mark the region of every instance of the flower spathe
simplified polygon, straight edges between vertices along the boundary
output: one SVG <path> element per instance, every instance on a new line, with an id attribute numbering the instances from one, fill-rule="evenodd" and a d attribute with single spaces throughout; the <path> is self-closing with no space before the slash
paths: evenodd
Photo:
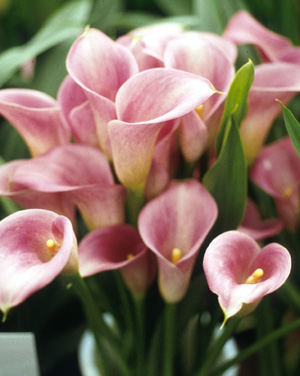
<path id="1" fill-rule="evenodd" d="M 128 188 L 134 190 L 143 189 L 151 166 L 154 145 L 161 128 L 170 121 L 178 121 L 179 126 L 179 118 L 197 108 L 216 92 L 209 80 L 196 75 L 174 69 L 157 68 L 147 70 L 134 75 L 124 83 L 116 95 L 116 108 L 118 120 L 112 120 L 108 125 L 114 164 L 119 180 Z"/>
<path id="2" fill-rule="evenodd" d="M 0 114 L 8 120 L 17 130 L 23 138 L 27 145 L 32 156 L 36 156 L 45 152 L 55 146 L 69 143 L 71 134 L 70 129 L 63 122 L 61 115 L 59 106 L 55 100 L 46 94 L 34 90 L 24 89 L 4 89 L 0 91 Z"/>
<path id="3" fill-rule="evenodd" d="M 154 257 L 149 251 L 143 242 L 138 232 L 134 227 L 123 224 L 109 226 L 93 231 L 84 238 L 79 245 L 79 272 L 82 277 L 87 277 L 105 271 L 119 269 L 123 277 L 125 283 L 131 292 L 137 295 L 143 295 L 154 279 L 156 270 L 155 266 Z"/>
<path id="4" fill-rule="evenodd" d="M 289 137 L 285 137 L 281 139 L 265 146 L 259 154 L 257 159 L 250 172 L 250 176 L 253 181 L 266 192 L 271 195 L 274 199 L 278 214 L 283 221 L 285 227 L 290 231 L 296 231 L 299 221 L 299 195 L 300 173 L 300 163 L 299 158 L 295 150 Z"/>
<path id="5" fill-rule="evenodd" d="M 276 218 L 262 219 L 261 218 L 258 207 L 256 206 L 255 202 L 248 198 L 247 200 L 245 213 L 241 224 L 238 228 L 238 230 L 246 233 L 251 236 L 256 240 L 261 240 L 265 238 L 277 235 L 283 228 L 283 222 L 279 219 Z"/>
<path id="6" fill-rule="evenodd" d="M 75 274 L 78 270 L 78 265 L 77 244 L 71 223 L 67 218 L 46 210 L 32 209 L 17 212 L 7 217 L 0 222 L 0 309 L 5 315 L 9 309 L 23 302 L 31 295 L 51 282 L 55 277 L 61 273 L 68 274 Z"/>
<path id="7" fill-rule="evenodd" d="M 5 165 L 0 167 L 0 193 L 16 199 L 22 204 L 24 195 L 26 192 L 25 204 L 30 205 L 30 197 L 33 201 L 31 205 L 35 205 L 35 198 L 33 194 L 29 195 L 28 192 L 36 192 L 42 205 L 46 204 L 48 193 L 48 209 L 57 210 L 64 213 L 73 213 L 69 205 L 62 205 L 61 198 L 67 204 L 68 200 L 78 207 L 87 225 L 91 229 L 122 222 L 124 218 L 125 187 L 114 184 L 113 176 L 108 162 L 104 155 L 101 151 L 87 145 L 71 144 L 56 147 L 41 156 L 28 160 L 10 162 L 8 167 Z M 52 208 L 50 200 L 55 198 Z"/>
<path id="8" fill-rule="evenodd" d="M 261 249 L 254 239 L 248 235 L 237 231 L 229 231 L 220 235 L 211 242 L 204 255 L 203 266 L 207 281 L 210 290 L 218 295 L 219 303 L 225 315 L 224 324 L 226 320 L 240 312 L 250 313 L 257 305 L 263 296 L 271 293 L 279 288 L 286 280 L 290 273 L 291 267 L 291 258 L 289 253 L 286 248 L 276 243 L 271 243 Z"/>
<path id="9" fill-rule="evenodd" d="M 158 281 L 160 292 L 164 299 L 170 303 L 175 303 L 181 300 L 184 296 L 188 287 L 191 274 L 200 246 L 214 223 L 217 216 L 217 207 L 215 201 L 203 185 L 194 180 L 190 179 L 182 183 L 173 181 L 169 186 L 162 194 L 148 203 L 141 212 L 138 221 L 138 227 L 142 238 L 144 242 L 157 257 L 158 265 Z"/>

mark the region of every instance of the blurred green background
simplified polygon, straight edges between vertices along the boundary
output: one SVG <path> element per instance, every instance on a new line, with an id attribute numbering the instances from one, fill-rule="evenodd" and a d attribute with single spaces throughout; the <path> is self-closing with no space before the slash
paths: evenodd
<path id="1" fill-rule="evenodd" d="M 246 9 L 268 28 L 289 38 L 296 44 L 300 44 L 300 0 L 125 0 L 79 0 L 75 1 L 57 0 L 0 0 L 0 84 L 1 88 L 12 87 L 21 87 L 40 90 L 56 97 L 58 87 L 66 74 L 65 61 L 68 50 L 77 36 L 81 34 L 87 24 L 100 29 L 113 38 L 123 34 L 133 28 L 160 21 L 180 21 L 189 29 L 210 31 L 221 34 L 229 18 L 239 9 Z M 43 376 L 60 375 L 79 375 L 76 353 L 79 339 L 84 329 L 83 315 L 75 297 L 67 291 L 65 281 L 57 280 L 45 289 L 37 293 L 20 306 L 10 312 L 6 323 L 1 325 L 0 331 L 33 331 L 36 336 L 41 373 Z M 23 141 L 6 121 L 0 118 L 0 158 L 5 161 L 29 156 Z M 22 73 L 21 67 L 27 62 L 36 58 L 34 75 Z M 5 204 L 1 204 L 0 211 L 1 218 L 7 215 Z M 105 283 L 105 275 L 101 277 Z"/>

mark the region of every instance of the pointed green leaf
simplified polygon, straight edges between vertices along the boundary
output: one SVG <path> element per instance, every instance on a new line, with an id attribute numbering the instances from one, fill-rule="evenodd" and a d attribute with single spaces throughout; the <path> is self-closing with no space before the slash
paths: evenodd
<path id="1" fill-rule="evenodd" d="M 296 151 L 300 159 L 300 125 L 290 110 L 287 108 L 278 100 L 282 107 L 284 122 L 291 140 Z"/>
<path id="2" fill-rule="evenodd" d="M 248 106 L 248 97 L 250 89 L 254 79 L 254 64 L 250 61 L 242 66 L 237 72 L 229 90 L 227 97 L 218 135 L 216 141 L 216 149 L 218 154 L 221 149 L 224 136 L 226 130 L 226 126 L 230 117 L 233 116 L 234 120 L 238 127 L 239 127 L 243 119 L 246 114 Z"/>
<path id="3" fill-rule="evenodd" d="M 238 129 L 233 118 L 229 118 L 226 127 L 222 149 L 215 164 L 204 174 L 203 182 L 206 187 L 214 197 L 218 206 L 218 218 L 215 227 L 220 233 L 228 230 L 236 229 L 242 220 L 245 208 L 247 193 L 247 170 L 246 161 L 242 144 Z"/>
<path id="4" fill-rule="evenodd" d="M 78 1 L 74 1 L 66 4 L 62 7 L 51 17 L 34 37 L 25 45 L 11 48 L 3 52 L 0 56 L 0 86 L 7 82 L 20 67 L 29 60 L 45 51 L 69 38 L 77 36 L 80 30 L 86 23 L 91 10 L 92 3 L 91 0 L 82 0 Z"/>

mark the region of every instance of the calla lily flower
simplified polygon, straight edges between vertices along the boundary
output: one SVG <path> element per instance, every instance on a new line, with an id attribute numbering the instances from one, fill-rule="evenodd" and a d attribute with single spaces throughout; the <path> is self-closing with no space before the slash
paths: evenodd
<path id="1" fill-rule="evenodd" d="M 29 149 L 32 156 L 37 156 L 58 145 L 66 144 L 70 142 L 70 129 L 62 121 L 60 109 L 57 103 L 54 99 L 43 93 L 37 91 L 25 89 L 5 89 L 0 91 L 0 114 L 8 120 L 17 130 L 21 134 Z"/>
<path id="2" fill-rule="evenodd" d="M 90 104 L 82 88 L 69 76 L 67 76 L 62 83 L 58 92 L 57 100 L 61 108 L 62 116 L 66 124 L 70 129 L 75 142 L 85 144 L 96 147 L 100 147 L 99 143 L 95 121 Z"/>
<path id="3" fill-rule="evenodd" d="M 273 218 L 262 220 L 257 206 L 252 200 L 248 198 L 246 206 L 245 214 L 241 224 L 238 229 L 238 230 L 246 233 L 251 236 L 256 240 L 260 240 L 276 235 L 282 231 L 283 227 L 283 222 L 279 219 Z"/>
<path id="4" fill-rule="evenodd" d="M 183 27 L 181 24 L 171 23 L 161 23 L 163 24 L 152 25 L 135 29 L 131 31 L 127 34 L 118 38 L 116 42 L 128 48 L 132 53 L 134 55 L 139 67 L 140 71 L 153 68 L 162 67 L 164 66 L 163 59 L 164 50 L 168 42 L 183 34 Z"/>
<path id="5" fill-rule="evenodd" d="M 287 61 L 285 55 L 297 49 L 293 47 L 288 39 L 278 34 L 273 32 L 266 28 L 256 20 L 246 11 L 239 11 L 230 20 L 227 25 L 223 36 L 233 42 L 239 45 L 242 44 L 251 44 L 257 47 L 264 62 L 278 61 L 276 60 Z"/>
<path id="6" fill-rule="evenodd" d="M 17 162 L 10 168 L 5 167 L 6 165 L 0 167 L 0 181 L 7 182 L 6 193 L 9 196 L 18 195 L 22 200 L 21 195 L 22 191 L 26 191 L 37 192 L 39 198 L 41 193 L 50 194 L 49 199 L 50 201 L 53 194 L 68 194 L 67 200 L 71 200 L 79 209 L 88 227 L 92 229 L 113 224 L 119 223 L 124 221 L 124 204 L 126 192 L 123 186 L 114 184 L 114 179 L 108 161 L 101 151 L 85 145 L 79 145 L 71 144 L 54 148 L 47 153 L 33 159 L 21 162 Z M 4 188 L 1 194 L 5 194 Z M 29 196 L 34 199 L 34 195 Z"/>
<path id="7" fill-rule="evenodd" d="M 184 296 L 188 287 L 192 270 L 200 247 L 205 238 L 212 226 L 217 216 L 217 207 L 215 201 L 207 190 L 201 184 L 194 180 L 190 179 L 182 183 L 176 182 L 172 182 L 164 192 L 147 204 L 140 213 L 138 221 L 138 227 L 142 238 L 144 242 L 156 256 L 159 270 L 158 275 L 158 281 L 160 292 L 163 297 L 167 302 L 172 303 L 180 301 Z"/>
<path id="8" fill-rule="evenodd" d="M 128 188 L 134 190 L 143 189 L 151 166 L 153 151 L 160 129 L 170 121 L 178 120 L 179 118 L 197 108 L 216 92 L 209 81 L 202 77 L 174 69 L 157 68 L 144 71 L 131 77 L 120 89 L 116 97 L 116 105 L 118 120 L 114 120 L 109 123 L 109 131 L 114 163 L 119 180 Z"/>
<path id="9" fill-rule="evenodd" d="M 249 235 L 236 231 L 229 231 L 220 235 L 211 242 L 204 255 L 203 266 L 209 288 L 213 292 L 218 295 L 219 303 L 224 313 L 225 317 L 223 325 L 231 317 L 239 313 L 244 314 L 251 313 L 259 303 L 262 297 L 275 291 L 284 283 L 290 274 L 291 266 L 291 258 L 289 253 L 286 248 L 276 243 L 271 243 L 261 249 L 257 243 Z"/>
<path id="10" fill-rule="evenodd" d="M 136 229 L 128 225 L 118 224 L 120 225 L 110 226 L 93 231 L 83 238 L 79 246 L 79 272 L 82 277 L 87 277 L 105 271 L 119 269 L 123 277 L 125 283 L 131 292 L 137 295 L 143 295 L 154 279 L 156 270 L 154 258 L 145 245 Z"/>
<path id="11" fill-rule="evenodd" d="M 250 176 L 253 181 L 266 192 L 270 194 L 274 199 L 277 210 L 280 217 L 283 221 L 286 228 L 291 231 L 295 231 L 297 227 L 299 219 L 299 195 L 300 173 L 300 160 L 288 136 L 264 147 L 261 151 L 257 159 L 250 172 Z"/>
<path id="12" fill-rule="evenodd" d="M 134 57 L 128 49 L 115 42 L 99 30 L 93 29 L 89 29 L 80 37 L 75 41 L 70 50 L 67 59 L 66 64 L 69 75 L 76 84 L 80 86 L 88 100 L 95 121 L 100 147 L 108 156 L 111 156 L 110 143 L 108 135 L 107 125 L 110 120 L 116 119 L 115 103 L 115 98 L 118 91 L 122 84 L 127 81 L 130 77 L 138 72 L 138 67 Z M 82 56 L 86 57 L 83 60 Z"/>
<path id="13" fill-rule="evenodd" d="M 74 274 L 78 272 L 78 265 L 77 244 L 71 223 L 67 218 L 45 210 L 34 209 L 30 210 L 19 211 L 4 219 L 0 223 L 0 255 L 1 259 L 0 268 L 0 309 L 4 314 L 4 318 L 10 308 L 16 306 L 24 301 L 31 295 L 51 282 L 55 277 L 61 273 L 66 274 Z"/>
<path id="14" fill-rule="evenodd" d="M 169 68 L 179 69 L 188 72 L 207 78 L 219 92 L 227 92 L 234 76 L 235 71 L 233 63 L 227 57 L 224 52 L 208 39 L 200 37 L 201 33 L 198 35 L 190 34 L 190 37 L 187 36 L 170 41 L 165 50 L 164 58 L 165 66 Z M 203 153 L 208 144 L 209 134 L 209 130 L 206 124 L 225 99 L 225 95 L 212 96 L 204 102 L 198 110 L 186 115 L 181 118 L 181 124 L 179 130 L 179 137 L 182 151 L 184 156 L 187 161 L 192 163 L 196 161 Z"/>
<path id="15" fill-rule="evenodd" d="M 246 157 L 249 164 L 253 163 L 266 139 L 273 122 L 280 112 L 282 107 L 275 101 L 278 99 L 285 103 L 292 99 L 300 89 L 300 65 L 292 64 L 284 62 L 275 62 L 271 63 L 266 63 L 255 67 L 255 76 L 253 84 L 250 90 L 248 111 L 246 116 L 242 122 L 240 130 Z"/>

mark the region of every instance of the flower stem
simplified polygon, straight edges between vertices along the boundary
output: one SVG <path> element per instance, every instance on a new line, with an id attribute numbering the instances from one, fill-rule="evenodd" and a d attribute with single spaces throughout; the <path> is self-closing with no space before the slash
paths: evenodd
<path id="1" fill-rule="evenodd" d="M 145 352 L 145 331 L 144 312 L 145 314 L 144 305 L 145 301 L 144 296 L 139 296 L 133 295 L 133 299 L 135 308 L 137 324 L 136 327 L 136 346 L 137 368 L 137 375 L 139 376 L 144 374 L 143 370 L 144 366 Z"/>
<path id="2" fill-rule="evenodd" d="M 132 315 L 132 308 L 130 304 L 130 301 L 129 296 L 126 290 L 126 288 L 123 282 L 122 277 L 119 270 L 114 270 L 113 273 L 117 288 L 119 295 L 123 313 L 125 324 L 127 328 L 130 333 L 133 333 L 134 327 L 134 325 Z"/>
<path id="3" fill-rule="evenodd" d="M 234 332 L 241 318 L 235 316 L 231 318 L 225 326 L 221 335 L 217 337 L 210 350 L 208 350 L 207 355 L 203 363 L 200 368 L 195 374 L 195 376 L 207 376 L 209 372 L 215 364 L 225 344 Z"/>
<path id="4" fill-rule="evenodd" d="M 279 358 L 277 342 L 273 340 L 273 342 L 263 348 L 259 351 L 260 371 L 260 376 L 267 375 L 265 376 L 272 375 L 277 376 L 281 374 L 281 370 L 280 365 L 278 361 Z M 258 338 L 261 338 L 268 333 L 272 332 L 273 328 L 273 318 L 271 313 L 268 299 L 265 299 L 258 307 L 255 311 L 256 323 L 256 329 Z"/>
<path id="5" fill-rule="evenodd" d="M 265 346 L 269 345 L 268 344 L 293 331 L 300 328 L 300 317 L 298 319 L 280 328 L 265 336 L 258 341 L 253 345 L 240 352 L 237 356 L 228 361 L 224 363 L 213 371 L 206 375 L 213 376 L 222 375 L 226 370 L 235 365 L 240 363 L 249 357 L 257 352 Z"/>
<path id="6" fill-rule="evenodd" d="M 99 354 L 102 366 L 106 368 L 106 363 L 103 352 L 104 348 L 102 340 L 103 339 L 107 340 L 114 351 L 115 356 L 114 359 L 117 363 L 122 375 L 125 376 L 130 376 L 130 372 L 126 363 L 122 356 L 121 350 L 118 345 L 117 338 L 106 324 L 103 318 L 102 313 L 99 309 L 97 309 L 93 298 L 87 286 L 84 281 L 79 274 L 75 274 L 68 278 L 72 285 L 72 286 L 79 297 L 82 303 L 83 309 L 87 319 L 89 326 L 93 333 L 99 350 Z"/>
<path id="7" fill-rule="evenodd" d="M 164 313 L 164 353 L 163 376 L 174 376 L 174 354 L 175 332 L 176 306 L 175 304 L 166 303 Z"/>
<path id="8" fill-rule="evenodd" d="M 138 216 L 140 211 L 144 204 L 144 191 L 143 189 L 137 190 L 132 190 L 128 189 L 127 192 L 127 198 L 126 202 L 127 212 L 128 221 L 127 222 L 132 225 L 135 226 L 137 225 Z"/>

